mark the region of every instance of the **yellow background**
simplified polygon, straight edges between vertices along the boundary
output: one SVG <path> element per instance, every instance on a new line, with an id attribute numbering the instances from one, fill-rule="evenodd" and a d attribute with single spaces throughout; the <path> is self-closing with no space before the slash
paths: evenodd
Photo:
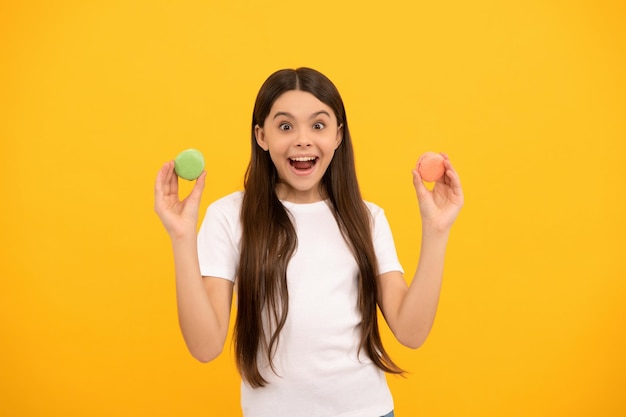
<path id="1" fill-rule="evenodd" d="M 411 372 L 406 379 L 389 377 L 398 416 L 614 416 L 626 414 L 626 254 L 626 151 L 626 7 L 622 1 L 421 1 L 347 2 L 335 1 L 116 1 L 4 1 L 0 6 L 0 245 L 0 416 L 238 416 L 239 383 L 229 346 L 217 361 L 201 366 L 187 353 L 178 329 L 169 241 L 152 208 L 153 180 L 161 164 L 189 146 L 204 151 L 209 176 L 202 211 L 213 200 L 240 187 L 249 155 L 249 126 L 254 97 L 264 79 L 277 68 L 311 66 L 327 74 L 342 91 L 355 143 L 359 175 L 365 197 L 386 208 L 400 256 L 410 276 L 419 250 L 419 220 L 410 171 L 423 150 L 447 151 L 463 178 L 467 203 L 454 228 L 447 257 L 445 281 L 436 325 L 426 345 L 417 352 L 403 348 L 383 330 L 392 357 Z"/>

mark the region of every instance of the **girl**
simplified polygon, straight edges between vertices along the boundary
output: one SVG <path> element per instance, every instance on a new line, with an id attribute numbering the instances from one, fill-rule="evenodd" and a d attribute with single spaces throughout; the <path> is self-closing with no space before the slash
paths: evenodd
<path id="1" fill-rule="evenodd" d="M 384 373 L 403 373 L 386 352 L 382 344 L 377 324 L 377 305 L 398 341 L 413 349 L 423 344 L 433 324 L 441 285 L 445 251 L 450 229 L 464 201 L 459 177 L 445 154 L 445 176 L 428 191 L 416 169 L 412 172 L 422 220 L 422 242 L 419 263 L 410 286 L 405 283 L 388 223 L 381 208 L 362 200 L 356 177 L 351 137 L 342 99 L 332 82 L 316 70 L 301 68 L 294 70 L 280 70 L 269 77 L 259 91 L 254 108 L 251 133 L 251 158 L 245 177 L 245 191 L 233 193 L 210 205 L 197 235 L 198 211 L 206 173 L 201 174 L 189 196 L 180 201 L 173 161 L 166 163 L 158 174 L 155 189 L 155 209 L 171 238 L 174 256 L 179 319 L 183 336 L 192 356 L 205 363 L 220 355 L 227 336 L 234 288 L 237 293 L 237 311 L 234 335 L 235 360 L 242 378 L 241 401 L 244 417 L 295 416 L 326 417 L 376 417 L 393 415 L 393 402 Z"/>

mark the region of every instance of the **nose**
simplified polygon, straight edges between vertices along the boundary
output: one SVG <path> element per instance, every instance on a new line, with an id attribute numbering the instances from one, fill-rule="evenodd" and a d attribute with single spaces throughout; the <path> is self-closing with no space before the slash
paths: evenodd
<path id="1" fill-rule="evenodd" d="M 310 147 L 312 144 L 308 136 L 304 131 L 300 130 L 297 135 L 295 142 L 295 146 L 299 148 L 301 148 Z"/>

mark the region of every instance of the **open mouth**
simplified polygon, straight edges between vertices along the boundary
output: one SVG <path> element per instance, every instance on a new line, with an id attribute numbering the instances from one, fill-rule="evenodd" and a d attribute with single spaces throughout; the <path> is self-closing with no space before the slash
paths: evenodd
<path id="1" fill-rule="evenodd" d="M 318 159 L 317 157 L 297 157 L 289 159 L 291 166 L 297 170 L 305 171 L 310 169 L 317 163 Z"/>

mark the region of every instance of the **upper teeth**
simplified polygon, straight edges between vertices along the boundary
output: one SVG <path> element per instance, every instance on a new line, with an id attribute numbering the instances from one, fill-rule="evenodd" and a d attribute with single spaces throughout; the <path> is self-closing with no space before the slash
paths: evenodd
<path id="1" fill-rule="evenodd" d="M 297 161 L 311 161 L 315 159 L 315 157 L 295 157 L 290 159 Z"/>

